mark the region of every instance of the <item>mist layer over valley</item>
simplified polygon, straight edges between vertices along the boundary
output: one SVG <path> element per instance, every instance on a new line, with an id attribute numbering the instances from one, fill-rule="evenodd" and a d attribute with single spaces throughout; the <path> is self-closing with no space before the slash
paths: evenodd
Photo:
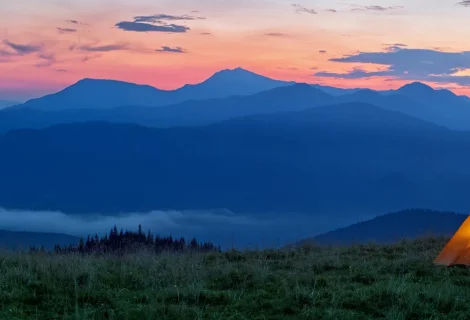
<path id="1" fill-rule="evenodd" d="M 326 215 L 287 214 L 279 215 L 236 214 L 227 210 L 188 211 L 159 211 L 123 213 L 117 215 L 87 214 L 77 214 L 71 215 L 55 211 L 6 210 L 0 207 L 0 229 L 11 231 L 19 231 L 61 233 L 81 237 L 97 234 L 101 236 L 109 232 L 114 225 L 125 230 L 136 230 L 140 223 L 145 232 L 150 229 L 152 233 L 163 236 L 182 237 L 189 239 L 194 237 L 202 241 L 211 241 L 226 249 L 233 247 L 238 249 L 276 247 L 295 242 L 299 239 L 311 237 L 337 228 L 346 226 L 358 221 L 358 216 L 347 215 L 338 217 L 333 220 Z M 371 217 L 365 215 L 360 217 L 366 219 Z"/>

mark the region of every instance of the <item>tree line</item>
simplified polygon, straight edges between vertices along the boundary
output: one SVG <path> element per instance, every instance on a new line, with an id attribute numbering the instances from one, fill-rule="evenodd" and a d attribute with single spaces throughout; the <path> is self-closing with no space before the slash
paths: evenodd
<path id="1" fill-rule="evenodd" d="M 146 233 L 143 232 L 141 224 L 138 227 L 138 231 L 119 230 L 116 225 L 107 233 L 100 237 L 96 234 L 93 236 L 88 236 L 86 239 L 80 238 L 79 244 L 62 246 L 59 244 L 54 245 L 53 251 L 58 254 L 75 253 L 89 254 L 112 253 L 122 253 L 135 252 L 141 250 L 146 250 L 157 253 L 168 252 L 221 252 L 221 247 L 215 245 L 211 242 L 199 242 L 194 238 L 188 242 L 183 236 L 175 240 L 172 236 L 164 237 L 153 235 L 150 230 Z M 35 252 L 40 251 L 44 251 L 44 247 L 38 248 L 33 247 L 29 250 Z"/>

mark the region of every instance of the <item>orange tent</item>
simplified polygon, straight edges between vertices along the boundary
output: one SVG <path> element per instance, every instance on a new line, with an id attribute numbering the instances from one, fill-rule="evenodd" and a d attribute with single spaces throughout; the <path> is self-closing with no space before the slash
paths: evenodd
<path id="1" fill-rule="evenodd" d="M 434 263 L 438 265 L 448 266 L 455 265 L 470 265 L 470 215 L 462 224 L 444 248 L 435 259 Z"/>

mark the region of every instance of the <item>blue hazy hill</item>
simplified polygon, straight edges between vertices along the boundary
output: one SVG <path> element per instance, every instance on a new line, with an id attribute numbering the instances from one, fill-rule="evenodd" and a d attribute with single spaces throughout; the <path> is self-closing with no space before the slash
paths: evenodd
<path id="1" fill-rule="evenodd" d="M 344 102 L 367 102 L 386 109 L 398 111 L 408 115 L 453 129 L 460 130 L 470 130 L 470 122 L 466 119 L 470 119 L 470 105 L 465 96 L 458 96 L 448 90 L 436 90 L 422 83 L 414 82 L 386 94 L 377 91 L 369 90 L 359 90 L 353 93 L 340 96 L 335 101 L 335 103 Z"/>
<path id="2" fill-rule="evenodd" d="M 0 100 L 0 109 L 6 108 L 12 106 L 19 104 L 19 102 L 12 101 L 6 100 Z"/>
<path id="3" fill-rule="evenodd" d="M 337 229 L 299 242 L 301 244 L 310 243 L 334 245 L 343 244 L 351 245 L 350 244 L 374 242 L 379 243 L 391 243 L 399 241 L 403 239 L 414 239 L 418 237 L 431 236 L 438 236 L 451 237 L 461 225 L 468 215 L 451 212 L 444 212 L 429 210 L 422 210 L 414 209 L 400 211 L 379 216 L 370 220 L 362 221 L 344 228 Z"/>
<path id="4" fill-rule="evenodd" d="M 74 245 L 78 243 L 80 237 L 77 237 L 65 234 L 38 232 L 14 231 L 0 230 L 0 249 L 6 249 L 15 250 L 19 249 L 24 250 L 29 250 L 29 248 L 34 246 L 39 248 L 40 246 L 44 246 L 45 249 L 52 249 L 55 244 L 59 244 L 63 246 Z"/>
<path id="5" fill-rule="evenodd" d="M 295 84 L 289 86 L 277 88 L 246 96 L 233 96 L 226 98 L 203 100 L 192 100 L 173 105 L 156 108 L 137 106 L 130 106 L 111 109 L 77 109 L 60 111 L 45 111 L 32 108 L 10 108 L 0 111 L 0 132 L 5 132 L 13 129 L 26 128 L 41 128 L 56 124 L 77 122 L 96 121 L 105 121 L 117 123 L 132 123 L 154 127 L 189 126 L 209 124 L 241 116 L 286 111 L 293 111 L 330 103 L 335 99 L 322 91 L 305 84 Z"/>
<path id="6" fill-rule="evenodd" d="M 110 109 L 128 105 L 153 107 L 178 103 L 189 100 L 203 100 L 223 98 L 240 95 L 250 95 L 280 87 L 289 86 L 296 83 L 292 81 L 282 81 L 269 78 L 241 68 L 221 70 L 215 73 L 209 78 L 198 84 L 188 84 L 174 90 L 161 90 L 151 86 L 114 80 L 85 78 L 69 86 L 58 92 L 30 100 L 23 104 L 19 103 L 17 107 L 54 111 L 60 111 L 74 109 Z M 349 89 L 338 88 L 316 84 L 310 85 L 332 96 L 339 96 L 365 90 L 361 88 Z M 11 102 L 5 103 L 5 107 L 16 104 Z"/>
<path id="7" fill-rule="evenodd" d="M 470 133 L 455 132 L 394 111 L 386 110 L 364 103 L 350 103 L 282 113 L 242 117 L 199 128 L 178 128 L 158 129 L 129 124 L 116 124 L 100 122 L 65 124 L 38 130 L 24 130 L 12 131 L 0 137 L 1 156 L 0 161 L 0 207 L 13 208 L 58 210 L 68 212 L 130 212 L 160 209 L 198 209 L 226 208 L 235 212 L 276 212 L 331 213 L 384 212 L 413 207 L 421 207 L 461 211 L 470 207 L 467 191 L 470 186 Z"/>
<path id="8" fill-rule="evenodd" d="M 242 69 L 220 71 L 203 83 L 193 86 L 187 86 L 175 91 L 161 91 L 152 87 L 104 80 L 84 80 L 56 94 L 31 101 L 19 106 L 0 111 L 0 133 L 19 128 L 41 128 L 56 124 L 89 121 L 106 121 L 116 123 L 132 123 L 154 127 L 163 127 L 205 125 L 241 116 L 257 114 L 299 110 L 318 106 L 357 102 L 364 102 L 386 109 L 400 112 L 427 121 L 453 129 L 462 130 L 470 130 L 470 104 L 465 97 L 456 95 L 448 90 L 435 90 L 428 86 L 420 83 L 412 83 L 394 91 L 381 92 L 368 89 L 344 89 L 344 95 L 336 92 L 332 95 L 325 93 L 325 87 L 305 84 L 297 84 L 285 83 L 263 77 Z M 237 91 L 247 94 L 224 96 L 230 94 L 222 88 L 237 87 L 229 84 L 248 84 L 253 82 L 258 84 L 249 86 L 253 91 L 262 90 L 253 94 L 243 88 Z M 170 105 L 155 107 L 156 102 Z M 210 95 L 223 97 L 206 99 Z"/>
<path id="9" fill-rule="evenodd" d="M 170 91 L 160 90 L 147 85 L 140 85 L 132 83 L 114 80 L 94 79 L 85 78 L 70 86 L 56 93 L 33 99 L 27 101 L 23 104 L 15 106 L 15 108 L 26 108 L 40 110 L 62 111 L 63 110 L 87 108 L 92 109 L 109 109 L 128 104 L 136 104 L 144 106 L 158 105 L 161 102 L 166 103 L 169 98 Z"/>

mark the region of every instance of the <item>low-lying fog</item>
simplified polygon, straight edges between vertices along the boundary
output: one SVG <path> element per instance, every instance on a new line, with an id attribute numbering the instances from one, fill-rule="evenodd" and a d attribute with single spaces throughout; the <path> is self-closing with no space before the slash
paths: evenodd
<path id="1" fill-rule="evenodd" d="M 152 233 L 167 236 L 191 238 L 196 237 L 199 241 L 208 240 L 224 248 L 234 247 L 239 248 L 269 247 L 282 245 L 319 234 L 363 220 L 371 218 L 370 216 L 337 216 L 294 214 L 259 215 L 251 214 L 237 214 L 224 210 L 192 211 L 154 211 L 142 213 L 125 213 L 113 216 L 96 214 L 90 215 L 65 214 L 60 212 L 40 211 L 8 210 L 0 208 L 0 229 L 14 231 L 51 232 L 82 236 L 97 234 L 101 235 L 107 232 L 115 225 L 120 229 L 136 230 L 140 223 L 145 231 L 150 229 Z"/>

